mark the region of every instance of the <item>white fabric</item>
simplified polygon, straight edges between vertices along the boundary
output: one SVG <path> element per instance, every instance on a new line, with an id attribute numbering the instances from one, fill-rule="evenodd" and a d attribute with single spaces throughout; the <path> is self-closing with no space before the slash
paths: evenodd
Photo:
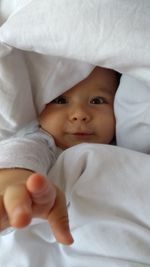
<path id="1" fill-rule="evenodd" d="M 0 237 L 0 262 L 2 267 L 30 267 L 34 266 L 39 267 L 47 267 L 51 266 L 56 267 L 90 267 L 92 266 L 97 267 L 101 266 L 105 267 L 142 267 L 150 265 L 150 208 L 149 210 L 150 196 L 149 192 L 150 184 L 149 173 L 150 159 L 148 155 L 109 145 L 87 144 L 82 144 L 71 148 L 62 153 L 59 157 L 56 163 L 49 173 L 50 179 L 54 181 L 66 192 L 69 214 L 71 230 L 75 241 L 73 245 L 69 247 L 57 244 L 54 239 L 46 222 L 40 221 L 36 221 L 30 226 L 23 230 L 19 230 L 6 236 Z"/>
<path id="2" fill-rule="evenodd" d="M 116 132 L 117 144 L 120 146 L 147 153 L 150 153 L 150 95 L 150 88 L 145 86 L 144 84 L 130 76 L 126 75 L 122 75 L 120 85 L 117 91 L 115 99 L 115 116 L 117 121 L 116 126 Z"/>
<path id="3" fill-rule="evenodd" d="M 149 68 L 150 64 L 150 31 L 149 22 L 150 0 L 91 0 L 78 0 L 74 1 L 64 0 L 26 0 L 22 1 L 12 0 L 1 0 L 0 5 L 1 9 L 0 50 L 0 138 L 8 137 L 23 125 L 34 118 L 43 108 L 45 104 L 62 92 L 66 90 L 88 75 L 95 65 L 113 68 L 124 74 L 120 86 L 116 100 L 117 132 L 117 140 L 123 145 L 144 151 L 140 144 L 143 138 L 145 147 L 149 142 L 143 134 L 143 128 L 140 135 L 136 136 L 136 132 L 140 130 L 141 124 L 138 119 L 143 123 L 147 123 L 144 132 L 148 132 L 149 124 L 145 102 L 143 95 L 143 89 L 148 93 L 150 82 Z M 67 195 L 70 202 L 69 212 L 71 227 L 75 240 L 74 246 L 66 247 L 57 244 L 49 233 L 45 222 L 40 222 L 4 237 L 0 237 L 0 266 L 5 267 L 42 267 L 56 266 L 61 267 L 93 266 L 97 267 L 101 266 L 105 267 L 137 267 L 150 266 L 150 244 L 149 181 L 149 156 L 144 154 L 116 147 L 95 145 L 83 145 L 64 152 L 54 168 L 50 173 L 50 177 L 64 180 L 63 188 L 68 193 L 71 188 L 71 195 Z M 135 90 L 127 90 L 125 79 L 127 79 L 131 89 L 136 85 Z M 142 103 L 136 90 L 138 86 L 138 93 L 141 87 Z M 132 130 L 136 131 L 131 142 Z M 137 119 L 130 120 L 130 114 Z M 135 108 L 128 112 L 133 104 Z M 144 83 L 146 87 L 142 86 L 139 80 Z M 123 127 L 121 131 L 119 125 Z"/>
<path id="4" fill-rule="evenodd" d="M 149 49 L 150 41 L 149 14 L 150 10 L 150 4 L 149 0 L 134 0 L 130 1 L 110 0 L 91 0 L 77 0 L 73 2 L 66 0 L 42 0 L 26 0 L 27 4 L 23 8 L 13 12 L 6 23 L 3 24 L 0 31 L 0 38 L 1 42 L 20 49 L 32 51 L 36 51 L 41 53 L 82 60 L 95 65 L 101 65 L 110 67 L 124 73 L 129 73 L 141 79 L 150 84 L 150 79 L 148 74 L 148 70 L 150 59 Z"/>
<path id="5" fill-rule="evenodd" d="M 55 162 L 58 156 L 62 151 L 60 148 L 56 147 L 53 137 L 39 127 L 38 121 L 34 121 L 29 124 L 21 130 L 16 134 L 11 137 L 1 141 L 0 144 L 0 168 L 22 168 L 31 170 L 31 171 L 40 173 L 47 176 L 48 172 Z"/>
<path id="6" fill-rule="evenodd" d="M 20 128 L 27 123 L 27 122 L 36 118 L 36 111 L 34 106 L 33 95 L 31 88 L 31 83 L 29 78 L 29 74 L 27 69 L 25 60 L 23 54 L 19 51 L 15 50 L 11 53 L 0 60 L 0 139 L 5 138 L 16 132 L 16 130 Z"/>

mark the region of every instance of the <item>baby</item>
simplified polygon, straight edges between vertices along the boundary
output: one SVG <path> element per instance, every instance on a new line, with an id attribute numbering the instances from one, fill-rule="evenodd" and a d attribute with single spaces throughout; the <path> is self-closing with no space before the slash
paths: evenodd
<path id="1" fill-rule="evenodd" d="M 46 106 L 40 115 L 37 121 L 33 122 L 22 131 L 15 136 L 8 140 L 1 142 L 0 146 L 2 153 L 0 156 L 0 165 L 3 169 L 0 172 L 0 189 L 1 193 L 0 202 L 0 228 L 1 230 L 11 225 L 18 228 L 28 225 L 33 217 L 37 217 L 47 219 L 51 226 L 54 234 L 58 242 L 65 244 L 71 244 L 73 240 L 69 230 L 67 211 L 65 202 L 65 198 L 62 192 L 54 185 L 46 180 L 45 177 L 51 167 L 54 163 L 56 159 L 63 150 L 81 143 L 95 143 L 108 144 L 112 142 L 115 134 L 114 99 L 117 88 L 119 84 L 119 74 L 113 70 L 99 67 L 96 67 L 87 78 L 83 80 L 72 88 L 49 103 Z"/>

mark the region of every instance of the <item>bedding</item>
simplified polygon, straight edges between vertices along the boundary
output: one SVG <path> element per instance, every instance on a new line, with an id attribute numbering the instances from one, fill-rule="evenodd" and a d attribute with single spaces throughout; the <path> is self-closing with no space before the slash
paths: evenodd
<path id="1" fill-rule="evenodd" d="M 73 147 L 62 153 L 54 166 L 49 173 L 50 179 L 56 183 L 66 193 L 71 230 L 75 241 L 70 247 L 61 245 L 55 242 L 48 225 L 45 221 L 36 220 L 29 226 L 22 230 L 18 230 L 0 238 L 0 249 L 1 247 L 0 260 L 1 266 L 24 266 L 36 266 L 71 267 L 81 266 L 92 267 L 107 266 L 124 267 L 131 266 L 142 267 L 150 265 L 150 258 L 149 254 L 150 242 L 150 214 L 149 203 L 150 199 L 149 188 L 149 172 L 150 158 L 145 154 L 109 145 L 87 144 L 81 144 Z"/>
<path id="2" fill-rule="evenodd" d="M 149 0 L 134 0 L 130 1 L 110 0 L 77 0 L 73 2 L 68 0 L 32 0 L 12 1 L 10 6 L 8 0 L 1 0 L 0 39 L 0 139 L 7 138 L 28 122 L 35 118 L 48 102 L 87 76 L 96 65 L 112 68 L 123 74 L 116 96 L 115 105 L 117 146 L 83 144 L 67 150 L 61 155 L 47 177 L 52 180 L 60 186 L 67 196 L 70 225 L 75 241 L 73 245 L 68 247 L 57 244 L 54 240 L 46 221 L 34 220 L 31 225 L 22 230 L 18 230 L 0 238 L 0 265 L 7 267 L 51 266 L 72 267 L 82 266 L 91 267 L 110 267 L 131 266 L 141 267 L 150 265 L 150 247 L 149 174 L 150 170 L 149 155 L 149 120 L 150 77 L 149 73 L 150 65 L 150 37 L 149 20 L 150 4 Z"/>

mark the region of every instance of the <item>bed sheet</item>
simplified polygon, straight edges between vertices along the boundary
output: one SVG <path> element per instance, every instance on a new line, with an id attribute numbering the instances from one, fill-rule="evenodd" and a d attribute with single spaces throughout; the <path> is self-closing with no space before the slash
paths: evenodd
<path id="1" fill-rule="evenodd" d="M 75 241 L 73 245 L 68 247 L 56 243 L 50 231 L 49 227 L 45 221 L 35 221 L 29 226 L 23 230 L 19 230 L 4 237 L 0 237 L 0 262 L 2 267 L 39 267 L 43 266 L 64 267 L 92 267 L 106 266 L 109 267 L 125 267 L 129 266 L 134 267 L 142 267 L 150 265 L 150 258 L 149 254 L 150 246 L 150 213 L 149 204 L 150 200 L 149 187 L 149 171 L 150 159 L 148 155 L 113 146 L 103 145 L 82 144 L 72 147 L 61 154 L 56 163 L 49 173 L 49 178 L 62 188 L 66 194 L 70 221 L 71 230 Z"/>
<path id="2" fill-rule="evenodd" d="M 37 115 L 48 101 L 60 94 L 88 75 L 95 65 L 112 68 L 123 73 L 116 97 L 115 110 L 117 121 L 117 140 L 119 145 L 144 152 L 149 153 L 149 119 L 150 77 L 149 73 L 150 61 L 150 33 L 149 22 L 150 0 L 144 0 L 121 1 L 117 0 L 77 0 L 73 2 L 66 0 L 24 0 L 20 1 L 12 0 L 11 5 L 8 0 L 1 0 L 0 55 L 0 139 L 8 137 Z M 2 267 L 29 267 L 54 266 L 68 267 L 87 266 L 102 267 L 150 266 L 150 238 L 149 225 L 150 219 L 149 202 L 149 174 L 150 170 L 149 155 L 118 147 L 99 145 L 92 145 L 84 144 L 65 151 L 49 174 L 50 179 L 54 180 L 67 194 L 70 223 L 75 242 L 71 247 L 62 246 L 56 243 L 45 221 L 35 221 L 25 229 L 0 238 L 0 263 Z"/>
<path id="3" fill-rule="evenodd" d="M 56 1 L 50 0 L 22 0 L 18 5 L 18 1 L 14 1 L 17 8 L 13 7 L 8 18 L 4 22 L 1 26 L 0 32 L 1 52 L 1 56 L 14 47 L 24 50 L 37 52 L 43 54 L 63 57 L 88 62 L 95 65 L 100 65 L 113 68 L 123 73 L 130 74 L 150 85 L 150 79 L 148 74 L 149 62 L 150 57 L 149 52 L 150 33 L 149 26 L 149 16 L 150 4 L 149 0 L 133 0 L 132 3 L 128 0 L 127 1 L 119 0 L 85 0 L 77 0 L 73 3 L 67 0 Z M 2 0 L 3 5 L 3 13 L 8 7 L 8 0 Z"/>

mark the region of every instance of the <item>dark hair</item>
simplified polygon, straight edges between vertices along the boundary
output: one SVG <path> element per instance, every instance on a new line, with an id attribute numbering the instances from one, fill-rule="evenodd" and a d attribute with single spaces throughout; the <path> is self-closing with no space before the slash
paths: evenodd
<path id="1" fill-rule="evenodd" d="M 118 82 L 118 86 L 117 87 L 119 86 L 120 82 L 120 81 L 122 74 L 116 71 L 116 74 Z"/>

